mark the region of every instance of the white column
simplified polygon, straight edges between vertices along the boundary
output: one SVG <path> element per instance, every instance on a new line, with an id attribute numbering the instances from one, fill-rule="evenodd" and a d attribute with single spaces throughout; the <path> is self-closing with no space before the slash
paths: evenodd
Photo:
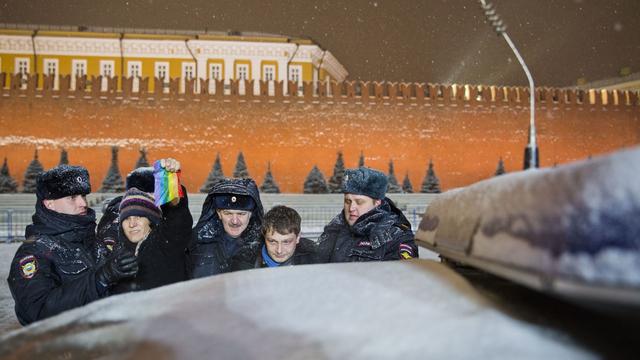
<path id="1" fill-rule="evenodd" d="M 207 61 L 206 57 L 201 55 L 202 56 L 196 56 L 197 62 L 197 71 L 198 77 L 196 80 L 196 90 L 199 94 L 200 93 L 202 92 L 200 79 L 207 79 L 207 71 L 208 73 L 207 65 Z"/>
<path id="2" fill-rule="evenodd" d="M 251 62 L 251 78 L 254 82 L 253 87 L 253 94 L 258 96 L 260 92 L 259 81 L 261 77 L 261 63 L 260 59 L 252 59 Z"/>
<path id="3" fill-rule="evenodd" d="M 287 63 L 287 59 L 283 59 L 278 61 L 278 81 L 282 81 L 283 83 L 283 92 L 286 93 L 288 92 L 288 74 Z"/>
<path id="4" fill-rule="evenodd" d="M 224 60 L 224 88 L 223 90 L 225 95 L 229 94 L 231 90 L 226 90 L 229 88 L 231 79 L 235 78 L 234 77 L 234 63 L 233 58 L 225 57 Z"/>

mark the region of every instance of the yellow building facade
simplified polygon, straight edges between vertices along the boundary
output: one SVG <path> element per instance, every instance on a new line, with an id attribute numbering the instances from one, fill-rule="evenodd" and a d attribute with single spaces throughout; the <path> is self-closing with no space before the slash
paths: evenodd
<path id="1" fill-rule="evenodd" d="M 85 75 L 89 78 L 102 76 L 106 88 L 106 78 L 115 77 L 133 78 L 134 84 L 148 77 L 149 92 L 159 86 L 168 87 L 170 79 L 181 78 L 180 91 L 184 91 L 185 79 L 209 79 L 210 92 L 215 93 L 216 80 L 226 82 L 230 80 L 254 80 L 254 92 L 259 94 L 259 81 L 282 81 L 286 90 L 288 80 L 298 83 L 300 90 L 303 82 L 333 81 L 344 81 L 349 73 L 331 53 L 309 39 L 291 38 L 275 35 L 232 33 L 207 33 L 186 32 L 182 34 L 161 34 L 135 30 L 127 33 L 102 31 L 78 31 L 42 29 L 0 29 L 0 72 L 13 75 L 22 74 L 24 80 L 30 74 L 50 75 L 54 77 L 53 88 L 58 89 L 60 85 L 60 77 L 70 75 L 70 89 L 74 89 L 77 78 Z M 200 93 L 200 82 L 196 81 L 196 91 Z M 43 81 L 41 75 L 37 87 L 42 87 Z M 10 75 L 3 86 L 10 86 Z"/>

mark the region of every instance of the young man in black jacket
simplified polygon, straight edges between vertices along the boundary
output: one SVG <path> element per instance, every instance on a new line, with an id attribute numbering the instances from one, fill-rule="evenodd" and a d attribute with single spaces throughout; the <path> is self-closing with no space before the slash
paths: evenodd
<path id="1" fill-rule="evenodd" d="M 308 264 L 314 263 L 315 249 L 316 247 L 314 241 L 300 237 L 301 227 L 301 219 L 298 213 L 294 209 L 284 206 L 279 205 L 274 207 L 265 214 L 263 221 L 262 231 L 264 238 L 264 242 L 253 248 L 242 252 L 236 255 L 233 260 L 234 266 L 234 270 L 239 270 L 251 268 L 276 267 L 282 266 Z"/>
<path id="2" fill-rule="evenodd" d="M 21 324 L 25 325 L 83 305 L 108 295 L 110 286 L 124 278 L 133 276 L 137 271 L 137 264 L 134 256 L 126 253 L 114 254 L 105 260 L 103 266 L 96 265 L 94 254 L 95 240 L 95 211 L 87 206 L 86 196 L 91 190 L 88 172 L 84 167 L 61 165 L 39 175 L 37 179 L 37 199 L 33 223 L 27 227 L 25 235 L 26 239 L 18 249 L 11 264 L 8 282 L 15 304 L 16 315 Z"/>

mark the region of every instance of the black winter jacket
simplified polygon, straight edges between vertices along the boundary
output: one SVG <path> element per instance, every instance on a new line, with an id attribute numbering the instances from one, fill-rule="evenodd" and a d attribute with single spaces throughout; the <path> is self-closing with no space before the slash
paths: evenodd
<path id="1" fill-rule="evenodd" d="M 351 227 L 345 219 L 344 211 L 337 215 L 325 228 L 318 241 L 318 262 L 342 262 L 392 260 L 417 258 L 418 254 L 410 224 L 406 218 L 390 199 L 385 198 L 379 206 L 364 214 Z"/>
<path id="2" fill-rule="evenodd" d="M 162 220 L 157 226 L 153 228 L 146 239 L 140 244 L 137 255 L 138 271 L 135 277 L 122 280 L 115 285 L 111 291 L 113 293 L 120 293 L 139 290 L 146 290 L 181 281 L 187 280 L 186 252 L 190 239 L 193 220 L 188 207 L 187 193 L 185 188 L 184 196 L 176 206 L 166 204 L 162 206 Z M 133 253 L 137 245 L 129 241 L 125 236 L 120 225 L 118 246 L 123 246 Z"/>
<path id="3" fill-rule="evenodd" d="M 250 179 L 226 179 L 214 185 L 205 200 L 199 221 L 193 229 L 189 253 L 191 273 L 191 278 L 198 278 L 232 271 L 231 264 L 231 258 L 247 247 L 255 247 L 261 240 L 261 230 L 263 211 L 258 189 L 254 181 Z M 249 224 L 242 234 L 236 239 L 226 236 L 223 225 L 216 212 L 214 197 L 218 194 L 229 194 L 250 195 L 256 204 L 256 208 L 252 211 L 252 215 Z"/>
<path id="4" fill-rule="evenodd" d="M 9 276 L 7 280 L 15 303 L 15 309 L 18 320 L 24 325 L 55 315 L 67 310 L 81 306 L 105 296 L 107 292 L 96 281 L 95 276 L 96 266 L 93 254 L 95 238 L 95 212 L 89 208 L 87 215 L 72 216 L 58 213 L 45 208 L 41 201 L 37 201 L 33 224 L 27 227 L 24 242 L 18 249 L 11 264 Z"/>

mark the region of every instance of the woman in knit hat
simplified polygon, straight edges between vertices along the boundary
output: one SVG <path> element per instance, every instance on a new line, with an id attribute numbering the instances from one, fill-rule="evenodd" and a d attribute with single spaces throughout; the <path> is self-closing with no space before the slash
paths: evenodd
<path id="1" fill-rule="evenodd" d="M 105 204 L 99 221 L 96 228 L 96 246 L 95 250 L 96 262 L 99 264 L 105 261 L 113 251 L 115 249 L 120 247 L 118 234 L 120 230 L 119 217 L 119 208 L 122 200 L 122 196 L 117 196 Z M 154 194 L 154 167 L 141 167 L 135 169 L 126 176 L 125 187 L 125 191 L 134 187 L 144 192 Z"/>
<path id="2" fill-rule="evenodd" d="M 186 189 L 182 186 L 184 197 L 177 197 L 168 203 L 157 207 L 153 196 L 132 186 L 123 196 L 119 209 L 119 233 L 121 248 L 115 251 L 128 251 L 134 253 L 137 258 L 139 269 L 137 274 L 134 278 L 120 282 L 112 291 L 118 293 L 139 290 L 145 290 L 180 281 L 186 280 L 185 250 L 190 240 L 191 228 L 193 220 L 188 208 L 188 201 L 186 195 Z M 179 172 L 181 163 L 173 159 L 162 159 L 158 164 L 168 172 Z"/>

